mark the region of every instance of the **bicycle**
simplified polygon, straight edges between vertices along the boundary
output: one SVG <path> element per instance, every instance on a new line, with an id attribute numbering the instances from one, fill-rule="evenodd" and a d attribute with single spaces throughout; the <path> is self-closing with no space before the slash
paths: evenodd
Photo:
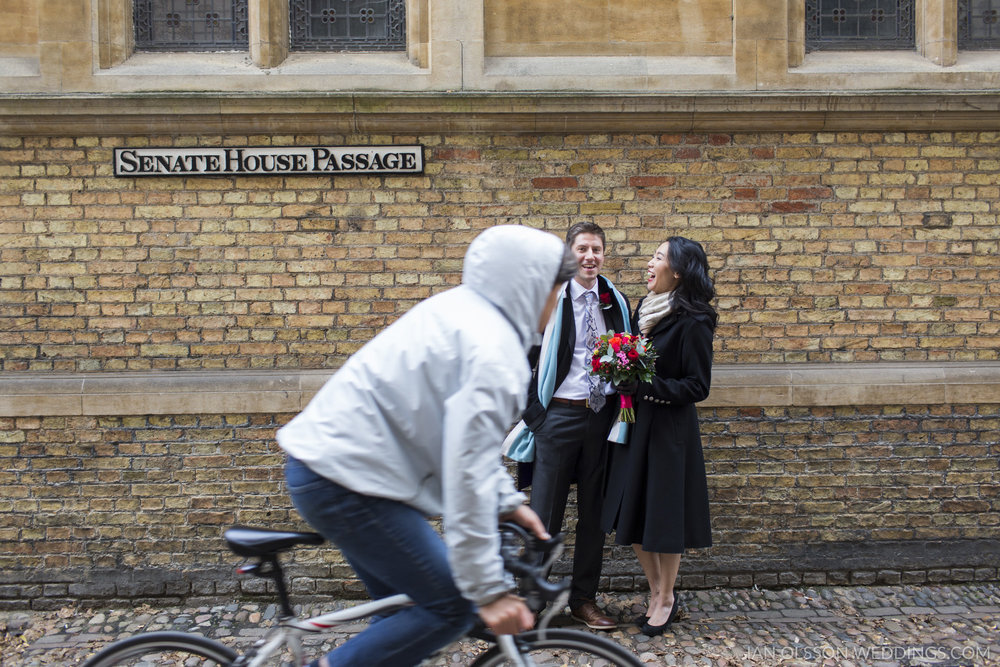
<path id="1" fill-rule="evenodd" d="M 259 639 L 243 655 L 221 642 L 195 634 L 168 631 L 144 633 L 114 642 L 87 660 L 82 667 L 152 666 L 157 665 L 240 667 L 263 667 L 269 659 L 291 653 L 294 665 L 304 665 L 302 637 L 308 633 L 318 633 L 374 616 L 385 616 L 414 603 L 407 595 L 395 595 L 311 618 L 299 618 L 293 611 L 279 559 L 281 554 L 299 545 L 320 545 L 325 540 L 317 533 L 234 527 L 225 531 L 224 540 L 235 554 L 255 560 L 237 568 L 237 572 L 272 580 L 276 588 L 280 611 L 278 623 Z M 562 551 L 562 535 L 547 541 L 537 540 L 518 525 L 501 523 L 501 552 L 506 570 L 517 581 L 519 590 L 531 608 L 540 609 L 548 603 L 548 610 L 540 616 L 536 629 L 516 635 L 495 635 L 478 624 L 467 636 L 493 644 L 472 662 L 470 667 L 564 667 L 568 666 L 615 667 L 642 667 L 634 654 L 610 640 L 581 630 L 548 628 L 550 621 L 565 607 L 569 594 L 569 578 L 549 582 L 547 573 Z"/>

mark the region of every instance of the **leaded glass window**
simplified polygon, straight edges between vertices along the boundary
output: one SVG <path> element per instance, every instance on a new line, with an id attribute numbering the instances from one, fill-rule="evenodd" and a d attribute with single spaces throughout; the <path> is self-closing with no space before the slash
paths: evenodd
<path id="1" fill-rule="evenodd" d="M 1000 0 L 959 0 L 958 4 L 959 14 L 958 29 L 959 27 L 958 45 L 960 49 L 1000 49 Z"/>
<path id="2" fill-rule="evenodd" d="M 843 50 L 914 49 L 914 0 L 806 0 L 806 50 L 839 49 Z"/>
<path id="3" fill-rule="evenodd" d="M 244 50 L 248 48 L 248 0 L 135 0 L 134 15 L 136 49 L 143 51 L 201 51 Z"/>
<path id="4" fill-rule="evenodd" d="M 405 49 L 405 0 L 290 0 L 290 46 L 294 50 L 351 51 L 388 51 Z"/>

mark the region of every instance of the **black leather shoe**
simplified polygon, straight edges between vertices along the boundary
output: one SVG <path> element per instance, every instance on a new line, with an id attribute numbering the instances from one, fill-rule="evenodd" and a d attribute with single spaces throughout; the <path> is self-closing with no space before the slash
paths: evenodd
<path id="1" fill-rule="evenodd" d="M 673 623 L 677 616 L 679 609 L 679 597 L 676 591 L 673 592 L 674 601 L 673 601 L 670 613 L 668 617 L 667 623 Z"/>
<path id="2" fill-rule="evenodd" d="M 653 637 L 661 635 L 670 627 L 671 623 L 665 622 L 664 624 L 657 626 L 650 625 L 649 623 L 644 623 L 640 630 L 642 634 L 649 637 Z"/>
<path id="3" fill-rule="evenodd" d="M 678 597 L 675 591 L 674 599 L 667 621 L 661 625 L 655 626 L 648 623 L 649 617 L 643 617 L 647 620 L 641 625 L 641 632 L 645 635 L 651 637 L 662 635 L 673 623 L 678 613 Z"/>

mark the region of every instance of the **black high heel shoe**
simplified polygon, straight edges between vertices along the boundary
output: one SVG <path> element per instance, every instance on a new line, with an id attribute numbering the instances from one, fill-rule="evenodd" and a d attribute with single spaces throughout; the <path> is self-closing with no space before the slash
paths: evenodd
<path id="1" fill-rule="evenodd" d="M 674 599 L 667 621 L 660 625 L 655 626 L 648 623 L 648 617 L 643 617 L 647 619 L 641 626 L 641 632 L 645 635 L 651 637 L 658 636 L 664 633 L 674 621 L 678 612 L 678 597 L 675 591 Z"/>

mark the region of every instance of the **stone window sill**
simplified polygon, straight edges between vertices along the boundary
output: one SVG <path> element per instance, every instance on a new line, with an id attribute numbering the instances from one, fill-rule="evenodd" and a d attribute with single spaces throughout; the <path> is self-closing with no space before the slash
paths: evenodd
<path id="1" fill-rule="evenodd" d="M 870 73 L 884 75 L 898 72 L 907 73 L 1000 72 L 1000 51 L 967 51 L 959 53 L 958 62 L 954 65 L 945 67 L 936 64 L 917 53 L 908 51 L 818 51 L 806 54 L 802 64 L 789 71 L 798 74 L 837 74 Z"/>
<path id="2" fill-rule="evenodd" d="M 380 75 L 401 76 L 427 73 L 426 71 L 409 62 L 405 54 L 293 53 L 280 65 L 274 68 L 262 69 L 253 64 L 247 52 L 206 53 L 183 52 L 179 53 L 136 53 L 120 65 L 98 71 L 98 76 L 129 77 L 156 77 L 227 76 L 235 75 L 246 76 L 367 76 Z"/>

